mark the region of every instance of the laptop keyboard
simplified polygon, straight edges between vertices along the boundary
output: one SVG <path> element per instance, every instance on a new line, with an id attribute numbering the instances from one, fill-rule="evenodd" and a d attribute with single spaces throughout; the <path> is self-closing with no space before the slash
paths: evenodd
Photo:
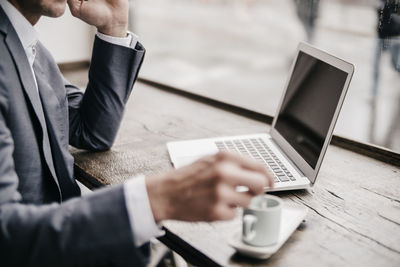
<path id="1" fill-rule="evenodd" d="M 295 178 L 279 159 L 265 142 L 260 138 L 253 138 L 249 139 L 238 139 L 218 141 L 214 143 L 220 151 L 226 151 L 235 152 L 240 154 L 244 156 L 252 158 L 268 166 L 274 174 L 274 178 L 275 182 L 282 182 L 295 181 Z"/>

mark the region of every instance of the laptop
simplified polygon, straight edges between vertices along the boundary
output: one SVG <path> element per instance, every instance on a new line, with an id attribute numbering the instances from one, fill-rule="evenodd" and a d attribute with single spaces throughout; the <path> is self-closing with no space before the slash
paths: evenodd
<path id="1" fill-rule="evenodd" d="M 265 187 L 265 191 L 275 191 L 301 189 L 305 189 L 314 185 L 327 148 L 330 142 L 335 125 L 354 71 L 354 65 L 309 45 L 301 42 L 298 47 L 296 56 L 291 69 L 290 75 L 283 93 L 269 133 L 259 133 L 236 136 L 229 136 L 167 143 L 168 152 L 174 167 L 178 168 L 191 163 L 203 156 L 217 153 L 219 151 L 232 151 L 254 159 L 266 165 L 274 175 L 275 184 L 273 189 Z"/>

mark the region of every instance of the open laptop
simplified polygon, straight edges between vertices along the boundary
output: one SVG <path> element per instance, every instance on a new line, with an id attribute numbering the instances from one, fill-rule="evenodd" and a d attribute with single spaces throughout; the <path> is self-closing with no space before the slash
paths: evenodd
<path id="1" fill-rule="evenodd" d="M 314 185 L 324 156 L 331 139 L 334 128 L 354 71 L 353 65 L 307 44 L 300 42 L 298 49 L 285 90 L 282 96 L 269 133 L 253 134 L 174 142 L 167 143 L 167 145 L 171 160 L 176 168 L 189 164 L 203 156 L 216 153 L 221 150 L 237 152 L 241 154 L 255 159 L 267 165 L 274 175 L 276 185 L 272 190 L 266 187 L 266 191 L 274 191 L 300 189 L 308 188 Z"/>

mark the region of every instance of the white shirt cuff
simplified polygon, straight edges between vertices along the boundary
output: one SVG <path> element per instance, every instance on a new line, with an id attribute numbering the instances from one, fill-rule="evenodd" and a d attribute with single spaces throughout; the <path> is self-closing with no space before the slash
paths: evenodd
<path id="1" fill-rule="evenodd" d="M 130 32 L 128 32 L 126 37 L 116 37 L 103 34 L 99 32 L 97 32 L 96 35 L 101 39 L 112 44 L 118 45 L 126 47 L 129 47 L 133 49 L 135 48 L 138 41 L 138 36 Z"/>
<path id="2" fill-rule="evenodd" d="M 147 191 L 145 183 L 145 175 L 141 175 L 134 178 L 127 180 L 124 185 L 124 190 L 126 205 L 135 244 L 138 247 L 150 241 L 151 238 L 161 236 L 165 234 L 159 227 L 156 223 L 153 215 L 148 197 Z"/>

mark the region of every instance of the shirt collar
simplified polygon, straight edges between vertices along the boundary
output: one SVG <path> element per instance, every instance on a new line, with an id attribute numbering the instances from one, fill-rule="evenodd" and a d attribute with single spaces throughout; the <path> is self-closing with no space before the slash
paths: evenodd
<path id="1" fill-rule="evenodd" d="M 17 34 L 21 42 L 24 49 L 25 50 L 32 46 L 36 45 L 38 39 L 38 35 L 36 31 L 29 21 L 11 4 L 6 0 L 0 0 L 0 5 L 3 9 L 9 19 Z"/>

